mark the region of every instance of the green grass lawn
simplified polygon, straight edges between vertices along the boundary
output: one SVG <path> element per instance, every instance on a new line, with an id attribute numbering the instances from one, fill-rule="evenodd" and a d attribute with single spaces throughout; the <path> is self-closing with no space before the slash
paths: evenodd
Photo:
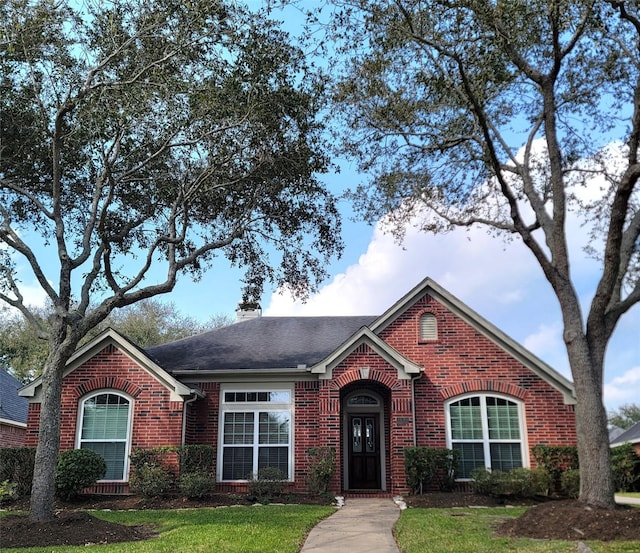
<path id="1" fill-rule="evenodd" d="M 334 512 L 333 507 L 304 505 L 286 506 L 268 506 L 248 507 L 206 508 L 189 510 L 95 511 L 92 515 L 106 520 L 126 524 L 153 524 L 160 533 L 159 538 L 141 542 L 133 542 L 94 546 L 76 546 L 17 549 L 1 549 L 6 552 L 33 553 L 66 553 L 75 552 L 118 553 L 123 551 L 134 553 L 179 553 L 183 552 L 250 553 L 298 553 L 310 529 L 319 521 Z"/>
<path id="2" fill-rule="evenodd" d="M 516 517 L 522 514 L 526 508 L 458 509 L 422 509 L 417 508 L 404 510 L 393 531 L 402 553 L 508 553 L 518 552 L 537 553 L 576 553 L 576 542 L 564 541 L 544 541 L 521 538 L 494 538 L 492 527 L 506 516 Z M 601 542 L 587 541 L 594 553 L 637 553 L 640 549 L 640 541 L 624 542 Z"/>
<path id="3" fill-rule="evenodd" d="M 640 492 L 617 492 L 616 495 L 619 495 L 625 497 L 640 498 Z"/>

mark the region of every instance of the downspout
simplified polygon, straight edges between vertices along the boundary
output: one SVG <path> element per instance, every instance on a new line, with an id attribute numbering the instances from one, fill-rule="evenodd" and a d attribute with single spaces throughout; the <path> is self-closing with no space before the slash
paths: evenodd
<path id="1" fill-rule="evenodd" d="M 197 391 L 192 389 L 190 392 L 193 396 L 193 397 L 184 401 L 183 413 L 182 428 L 181 445 L 184 446 L 186 441 L 186 433 L 187 411 L 187 405 L 194 402 L 198 399 L 198 395 Z"/>

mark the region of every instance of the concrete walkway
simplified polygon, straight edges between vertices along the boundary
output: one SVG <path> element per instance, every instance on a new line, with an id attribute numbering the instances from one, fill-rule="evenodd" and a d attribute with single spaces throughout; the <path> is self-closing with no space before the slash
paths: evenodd
<path id="1" fill-rule="evenodd" d="M 392 528 L 399 516 L 400 510 L 391 498 L 377 498 L 373 499 L 347 498 L 345 504 L 332 515 L 313 528 L 300 553 L 334 553 L 338 552 L 359 553 L 399 553 L 398 549 L 392 534 Z"/>
<path id="2" fill-rule="evenodd" d="M 618 495 L 616 495 L 615 498 L 616 503 L 620 504 L 633 505 L 640 506 L 640 498 L 634 497 L 626 497 Z"/>

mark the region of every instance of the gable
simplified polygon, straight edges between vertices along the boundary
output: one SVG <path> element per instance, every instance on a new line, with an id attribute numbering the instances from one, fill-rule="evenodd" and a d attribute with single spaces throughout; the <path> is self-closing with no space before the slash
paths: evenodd
<path id="1" fill-rule="evenodd" d="M 420 366 L 412 362 L 386 343 L 378 336 L 372 332 L 369 328 L 363 327 L 362 329 L 324 359 L 320 362 L 311 367 L 311 372 L 320 375 L 319 379 L 331 379 L 333 369 L 350 354 L 363 345 L 367 346 L 391 365 L 397 369 L 398 373 L 398 379 L 403 380 L 411 379 L 411 375 L 415 375 L 419 374 L 421 370 Z"/>
<path id="2" fill-rule="evenodd" d="M 80 367 L 84 365 L 106 350 L 111 347 L 116 349 L 127 357 L 170 391 L 172 401 L 181 401 L 185 397 L 200 393 L 190 388 L 177 380 L 145 355 L 143 351 L 113 329 L 108 329 L 92 340 L 77 350 L 68 362 L 63 375 L 63 379 Z M 19 392 L 20 396 L 32 398 L 31 401 L 39 402 L 42 385 L 42 376 L 23 387 Z M 109 377 L 108 371 L 105 371 L 105 378 Z"/>
<path id="3" fill-rule="evenodd" d="M 426 278 L 379 317 L 370 326 L 371 330 L 378 335 L 382 334 L 420 301 L 427 299 L 437 302 L 495 345 L 501 350 L 541 378 L 563 395 L 566 404 L 575 404 L 575 390 L 573 384 L 566 378 L 532 353 L 447 291 L 429 278 Z"/>

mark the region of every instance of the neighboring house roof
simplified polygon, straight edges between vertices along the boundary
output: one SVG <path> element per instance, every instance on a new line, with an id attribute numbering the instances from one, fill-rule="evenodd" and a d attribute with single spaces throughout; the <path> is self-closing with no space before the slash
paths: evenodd
<path id="1" fill-rule="evenodd" d="M 326 316 L 322 317 L 260 317 L 247 320 L 163 345 L 147 348 L 146 353 L 159 365 L 174 374 L 195 371 L 210 371 L 241 370 L 290 369 L 311 367 L 328 356 L 360 329 L 375 320 L 375 316 Z"/>
<path id="2" fill-rule="evenodd" d="M 201 392 L 192 389 L 174 378 L 161 367 L 156 364 L 146 355 L 144 351 L 113 329 L 109 328 L 104 331 L 95 338 L 77 350 L 67 363 L 64 376 L 67 375 L 110 345 L 114 346 L 138 364 L 171 391 L 175 400 L 195 394 L 200 396 Z M 43 378 L 39 377 L 31 383 L 23 387 L 19 392 L 21 396 L 30 397 L 36 397 L 41 388 Z"/>
<path id="3" fill-rule="evenodd" d="M 619 435 L 625 432 L 625 430 L 616 426 L 613 426 L 609 428 L 609 441 L 610 443 L 614 441 Z"/>
<path id="4" fill-rule="evenodd" d="M 622 445 L 628 442 L 631 443 L 640 443 L 640 422 L 637 422 L 632 426 L 619 435 L 613 440 L 609 443 L 613 447 Z"/>
<path id="5" fill-rule="evenodd" d="M 19 396 L 18 391 L 22 386 L 21 382 L 15 378 L 3 369 L 0 369 L 0 422 L 7 424 L 15 424 L 21 426 L 26 426 L 28 409 L 28 400 Z"/>

